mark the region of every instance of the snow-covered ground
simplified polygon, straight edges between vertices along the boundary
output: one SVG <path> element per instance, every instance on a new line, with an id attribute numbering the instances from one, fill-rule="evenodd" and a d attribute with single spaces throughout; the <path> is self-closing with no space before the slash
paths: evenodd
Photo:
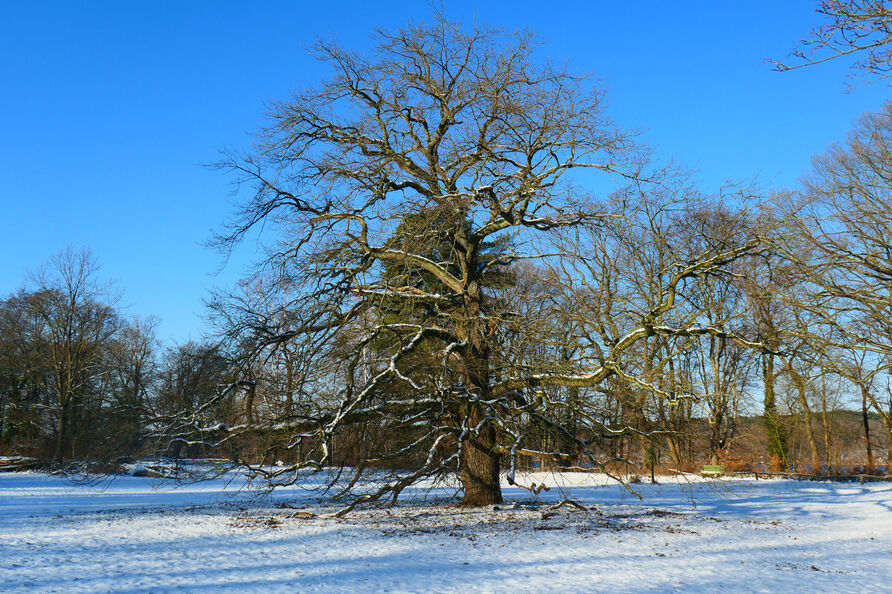
<path id="1" fill-rule="evenodd" d="M 504 488 L 508 503 L 495 509 L 467 510 L 456 507 L 445 492 L 408 491 L 396 508 L 359 509 L 341 520 L 329 516 L 338 508 L 318 503 L 316 493 L 296 488 L 281 489 L 262 500 L 221 480 L 177 487 L 148 478 L 124 477 L 93 484 L 78 484 L 43 473 L 0 473 L 0 591 L 81 592 L 237 591 L 288 592 L 327 591 L 535 591 L 608 591 L 875 592 L 892 590 L 892 483 L 861 484 L 750 480 L 689 481 L 682 479 L 636 485 L 643 502 L 596 474 L 536 475 L 523 480 L 548 483 L 552 488 L 536 497 L 518 488 Z M 549 508 L 567 496 L 591 509 Z"/>

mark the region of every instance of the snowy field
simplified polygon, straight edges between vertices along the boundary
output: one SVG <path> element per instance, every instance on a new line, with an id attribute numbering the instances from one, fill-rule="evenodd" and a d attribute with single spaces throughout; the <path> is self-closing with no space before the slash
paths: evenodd
<path id="1" fill-rule="evenodd" d="M 399 507 L 361 509 L 340 520 L 329 516 L 337 508 L 318 503 L 315 492 L 295 488 L 282 489 L 262 500 L 221 480 L 177 487 L 147 478 L 123 477 L 90 486 L 38 473 L 0 473 L 0 591 L 78 592 L 251 591 L 270 592 L 355 591 L 629 592 L 633 591 L 738 592 L 876 592 L 892 590 L 892 484 L 823 483 L 776 480 L 667 481 L 659 485 L 637 484 L 643 502 L 597 475 L 535 475 L 524 480 L 548 483 L 553 488 L 538 495 L 505 486 L 506 504 L 495 509 L 467 510 L 456 507 L 445 492 L 407 492 Z M 553 511 L 550 506 L 568 496 L 591 509 L 583 512 L 568 505 Z"/>

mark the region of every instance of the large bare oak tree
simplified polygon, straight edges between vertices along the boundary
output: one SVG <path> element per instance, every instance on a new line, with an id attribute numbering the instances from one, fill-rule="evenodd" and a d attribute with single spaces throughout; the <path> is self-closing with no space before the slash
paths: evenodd
<path id="1" fill-rule="evenodd" d="M 640 429 L 606 426 L 583 400 L 582 390 L 599 387 L 611 378 L 660 397 L 672 396 L 624 362 L 650 336 L 720 336 L 737 341 L 726 328 L 704 324 L 701 316 L 673 316 L 693 285 L 761 247 L 741 213 L 715 242 L 660 235 L 690 215 L 682 199 L 674 208 L 648 192 L 686 194 L 682 183 L 662 177 L 644 181 L 642 154 L 627 135 L 605 119 L 602 93 L 588 80 L 533 54 L 538 42 L 529 34 L 462 28 L 441 19 L 432 25 L 378 33 L 376 49 L 365 56 L 322 41 L 314 49 L 332 71 L 327 81 L 270 106 L 270 125 L 259 133 L 253 153 L 229 156 L 220 164 L 253 190 L 219 244 L 228 248 L 261 226 L 275 231 L 277 237 L 251 286 L 264 287 L 214 304 L 230 340 L 258 369 L 288 350 L 287 406 L 278 405 L 248 376 L 221 391 L 221 399 L 242 391 L 250 407 L 235 425 L 215 421 L 209 406 L 169 419 L 172 441 L 251 447 L 250 466 L 276 484 L 293 481 L 301 470 L 346 465 L 357 470 L 386 463 L 405 468 L 349 504 L 396 495 L 416 480 L 455 473 L 460 477 L 464 505 L 477 506 L 501 502 L 500 471 L 507 465 L 509 483 L 522 453 L 600 463 L 594 446 L 603 439 Z M 567 308 L 604 298 L 610 291 L 610 274 L 599 278 L 595 262 L 610 264 L 636 237 L 663 243 L 667 256 L 649 298 L 620 313 L 608 328 L 588 334 L 585 319 L 567 315 Z M 532 451 L 532 435 L 553 434 L 558 451 Z M 618 190 L 612 200 L 595 200 L 581 185 Z"/>

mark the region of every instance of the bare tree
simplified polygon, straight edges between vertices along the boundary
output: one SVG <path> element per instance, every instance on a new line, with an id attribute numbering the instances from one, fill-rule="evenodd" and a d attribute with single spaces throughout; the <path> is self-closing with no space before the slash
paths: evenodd
<path id="1" fill-rule="evenodd" d="M 783 420 L 783 415 L 778 405 L 776 384 L 784 369 L 777 363 L 781 348 L 785 343 L 789 307 L 783 298 L 791 282 L 788 262 L 775 250 L 770 250 L 759 261 L 754 261 L 745 276 L 745 284 L 757 338 L 769 347 L 760 351 L 761 375 L 763 390 L 763 412 L 770 465 L 776 470 L 786 470 L 789 463 L 788 432 Z"/>
<path id="2" fill-rule="evenodd" d="M 603 115 L 601 93 L 585 78 L 532 56 L 537 42 L 530 34 L 463 28 L 440 19 L 433 25 L 379 33 L 375 53 L 363 56 L 323 41 L 316 46 L 317 55 L 332 68 L 332 76 L 318 88 L 299 91 L 290 100 L 271 104 L 270 126 L 260 132 L 254 154 L 231 157 L 222 163 L 255 191 L 220 245 L 229 247 L 258 225 L 275 226 L 282 240 L 266 260 L 265 272 L 276 272 L 289 293 L 280 316 L 259 316 L 249 310 L 236 324 L 267 345 L 299 340 L 309 361 L 296 389 L 313 396 L 307 406 L 286 415 L 266 415 L 234 426 L 219 422 L 204 406 L 172 420 L 174 438 L 221 446 L 256 435 L 279 435 L 296 462 L 272 470 L 252 466 L 275 483 L 293 481 L 301 469 L 320 469 L 344 462 L 343 445 L 384 435 L 354 468 L 410 459 L 412 465 L 349 504 L 397 495 L 416 480 L 455 472 L 461 480 L 464 505 L 477 506 L 501 502 L 500 470 L 506 462 L 511 483 L 520 454 L 581 457 L 600 465 L 595 446 L 603 437 L 635 430 L 605 427 L 586 405 L 566 414 L 574 390 L 594 388 L 612 379 L 663 395 L 655 385 L 624 369 L 624 355 L 652 335 L 732 335 L 712 326 L 667 324 L 687 284 L 759 249 L 759 239 L 741 230 L 702 252 L 678 249 L 650 303 L 640 305 L 612 332 L 589 339 L 584 350 L 575 350 L 578 333 L 555 344 L 553 333 L 538 333 L 544 311 L 531 318 L 509 308 L 511 287 L 531 268 L 517 265 L 523 259 L 559 265 L 567 274 L 557 280 L 568 294 L 601 281 L 583 277 L 580 263 L 603 246 L 609 249 L 626 230 L 648 224 L 620 201 L 609 207 L 583 193 L 574 172 L 600 172 L 632 186 L 627 199 L 640 205 L 648 203 L 640 156 L 627 135 L 611 125 Z M 549 440 L 573 451 L 535 452 L 528 449 L 531 426 L 560 437 Z M 264 317 L 289 323 L 255 324 Z M 517 357 L 508 349 L 522 347 L 525 357 Z"/>
<path id="3" fill-rule="evenodd" d="M 865 80 L 870 82 L 888 77 L 892 68 L 892 8 L 886 0 L 820 0 L 817 12 L 827 17 L 825 23 L 813 29 L 809 37 L 800 41 L 800 46 L 792 53 L 795 63 L 772 61 L 776 68 L 781 71 L 804 67 L 850 56 L 854 58 L 851 68 L 861 74 Z"/>
<path id="4" fill-rule="evenodd" d="M 153 317 L 129 320 L 121 319 L 117 330 L 109 343 L 105 345 L 106 353 L 105 360 L 107 392 L 104 404 L 107 411 L 104 429 L 109 445 L 107 449 L 111 452 L 121 454 L 131 454 L 139 451 L 151 414 L 152 403 L 157 387 L 157 369 L 155 329 L 159 320 Z"/>
<path id="5" fill-rule="evenodd" d="M 699 403 L 706 413 L 709 429 L 709 455 L 712 463 L 719 463 L 721 458 L 729 455 L 731 442 L 737 430 L 737 420 L 753 371 L 756 352 L 721 335 L 712 334 L 700 338 L 691 349 L 696 392 L 701 395 Z M 724 274 L 702 278 L 692 294 L 692 310 L 703 325 L 726 329 L 737 335 L 753 335 L 756 327 L 752 322 L 753 317 L 747 297 L 745 283 L 740 281 L 746 271 L 740 265 L 727 268 Z M 751 222 L 739 220 L 740 214 L 731 209 L 719 206 L 701 210 L 690 217 L 688 223 L 695 231 L 684 236 L 699 238 L 702 248 L 714 249 L 737 231 L 737 227 Z"/>
<path id="6" fill-rule="evenodd" d="M 108 286 L 97 280 L 98 267 L 86 251 L 79 252 L 69 249 L 51 259 L 48 264 L 32 275 L 30 289 L 20 291 L 6 302 L 2 312 L 2 323 L 14 347 L 13 356 L 18 375 L 14 380 L 18 390 L 26 389 L 31 391 L 33 407 L 41 413 L 33 421 L 49 425 L 39 427 L 40 433 L 51 433 L 53 441 L 53 457 L 57 463 L 84 452 L 81 442 L 89 442 L 94 435 L 90 416 L 95 408 L 92 403 L 100 398 L 98 385 L 107 373 L 107 348 L 118 327 L 119 318 L 112 304 L 115 298 Z"/>
<path id="7" fill-rule="evenodd" d="M 805 269 L 812 288 L 809 300 L 800 303 L 821 323 L 832 329 L 825 347 L 838 351 L 834 371 L 853 382 L 882 419 L 888 434 L 892 435 L 892 416 L 884 403 L 872 388 L 880 385 L 892 368 L 892 227 L 892 106 L 887 104 L 881 112 L 863 116 L 844 145 L 836 146 L 815 160 L 813 174 L 807 179 L 802 201 L 795 206 L 802 235 L 807 238 L 811 246 Z"/>
<path id="8" fill-rule="evenodd" d="M 46 369 L 41 363 L 44 359 L 38 351 L 35 344 L 29 340 L 31 323 L 26 300 L 21 292 L 0 302 L 0 443 L 7 453 L 34 455 L 40 453 L 44 425 L 43 420 L 47 404 L 42 388 L 46 384 Z"/>

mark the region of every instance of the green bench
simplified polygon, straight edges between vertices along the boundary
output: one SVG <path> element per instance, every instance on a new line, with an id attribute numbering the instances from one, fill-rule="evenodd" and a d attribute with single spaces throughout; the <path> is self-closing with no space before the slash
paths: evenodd
<path id="1" fill-rule="evenodd" d="M 719 465 L 706 465 L 701 469 L 700 474 L 701 476 L 712 477 L 718 477 L 723 475 L 725 470 L 723 466 Z"/>

